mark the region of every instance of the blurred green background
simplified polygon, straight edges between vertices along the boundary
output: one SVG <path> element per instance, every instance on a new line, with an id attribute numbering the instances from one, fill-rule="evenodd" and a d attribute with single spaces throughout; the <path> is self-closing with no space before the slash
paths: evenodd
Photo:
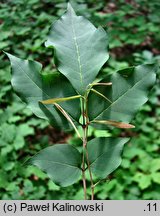
<path id="1" fill-rule="evenodd" d="M 10 82 L 10 68 L 8 60 L 0 50 L 0 200 L 1 199 L 83 199 L 82 183 L 79 182 L 67 188 L 60 188 L 47 178 L 47 176 L 35 167 L 23 167 L 22 165 L 25 159 L 50 144 L 67 142 L 77 146 L 78 140 L 74 133 L 68 134 L 50 127 L 47 122 L 36 117 L 25 106 L 15 94 L 12 89 Z M 103 68 L 102 72 L 105 73 L 133 65 L 155 62 L 160 63 L 160 4 L 159 0 L 121 0 L 117 1 L 91 0 L 77 0 L 71 2 L 77 13 L 85 16 L 93 23 L 97 26 L 102 25 L 107 31 L 109 36 L 110 46 L 110 59 Z M 138 113 L 132 123 L 137 127 L 132 130 L 124 130 L 104 131 L 91 129 L 88 136 L 132 136 L 131 140 L 125 147 L 123 154 L 123 160 L 119 169 L 110 175 L 106 183 L 99 184 L 96 188 L 96 199 L 160 199 L 160 99 L 159 76 L 157 74 L 157 82 L 150 94 L 149 100 Z M 19 57 L 33 59 L 42 63 L 45 71 L 55 71 L 52 50 L 45 48 L 44 45 L 51 23 L 64 13 L 66 6 L 66 1 L 62 0 L 0 0 L 0 48 Z"/>

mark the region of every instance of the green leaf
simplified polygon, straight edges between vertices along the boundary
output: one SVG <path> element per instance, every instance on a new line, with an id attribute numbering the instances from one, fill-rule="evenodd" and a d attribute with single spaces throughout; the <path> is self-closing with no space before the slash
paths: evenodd
<path id="1" fill-rule="evenodd" d="M 6 188 L 8 184 L 8 176 L 6 172 L 7 171 L 1 170 L 0 171 L 0 177 L 1 175 L 0 182 L 0 190 L 2 188 L 6 189 Z"/>
<path id="2" fill-rule="evenodd" d="M 113 135 L 110 133 L 106 130 L 100 130 L 96 129 L 94 132 L 94 136 L 97 137 L 110 137 Z"/>
<path id="3" fill-rule="evenodd" d="M 50 178 L 57 184 L 64 187 L 71 185 L 76 182 L 79 178 L 81 174 L 81 168 L 80 170 L 81 164 L 81 156 L 77 149 L 70 145 L 64 144 L 56 144 L 56 145 L 46 148 L 42 150 L 37 154 L 27 161 L 27 164 L 31 164 L 36 166 L 38 167 L 47 173 Z"/>
<path id="4" fill-rule="evenodd" d="M 60 189 L 60 187 L 56 185 L 53 181 L 49 180 L 48 185 L 48 189 L 52 191 L 59 191 Z"/>
<path id="5" fill-rule="evenodd" d="M 32 166 L 30 166 L 26 168 L 25 171 L 25 177 L 29 177 L 33 175 L 36 176 L 37 179 L 40 179 L 45 180 L 46 178 L 46 174 L 37 167 L 35 166 L 30 167 Z"/>
<path id="6" fill-rule="evenodd" d="M 136 112 L 148 99 L 147 95 L 150 87 L 154 84 L 156 77 L 155 71 L 159 68 L 155 65 L 150 64 L 146 65 L 142 65 L 135 67 L 128 68 L 119 71 L 107 78 L 107 82 L 112 82 L 112 87 L 96 87 L 96 90 L 102 93 L 105 97 L 109 99 L 112 103 L 108 102 L 104 99 L 95 95 L 91 92 L 89 96 L 89 102 L 88 108 L 89 106 L 88 114 L 90 120 L 103 120 L 120 121 L 128 123 L 130 122 Z"/>
<path id="7" fill-rule="evenodd" d="M 108 138 L 102 137 L 104 138 L 96 138 L 88 142 L 87 149 L 88 147 L 89 160 L 91 167 L 92 172 L 97 176 L 102 179 L 105 178 L 119 166 L 121 162 L 121 154 L 124 144 L 130 139 L 126 138 Z"/>
<path id="8" fill-rule="evenodd" d="M 26 124 L 21 124 L 18 128 L 18 135 L 21 136 L 25 137 L 26 136 L 30 135 L 34 135 L 34 129 L 25 123 Z"/>
<path id="9" fill-rule="evenodd" d="M 23 60 L 14 56 L 10 54 L 6 53 L 11 61 L 12 69 L 12 78 L 11 82 L 14 89 L 20 97 L 28 106 L 36 116 L 49 120 L 53 126 L 65 128 L 69 129 L 70 127 L 65 117 L 52 105 L 44 105 L 39 103 L 39 101 L 46 100 L 52 98 L 68 97 L 71 96 L 76 95 L 76 93 L 70 84 L 64 76 L 58 76 L 57 74 L 53 73 L 45 75 L 41 74 L 40 72 L 42 68 L 41 64 L 35 61 L 27 60 Z M 80 111 L 80 102 L 77 100 L 73 100 L 68 103 L 67 102 L 63 102 L 62 106 L 71 116 L 75 121 L 79 121 Z"/>
<path id="10" fill-rule="evenodd" d="M 156 173 L 152 173 L 151 175 L 153 182 L 156 182 L 154 183 L 160 184 L 160 172 L 154 172 Z"/>
<path id="11" fill-rule="evenodd" d="M 24 183 L 23 190 L 25 194 L 28 194 L 34 190 L 34 188 L 33 184 L 30 180 L 26 179 L 25 178 Z"/>
<path id="12" fill-rule="evenodd" d="M 4 123 L 0 128 L 0 137 L 1 143 L 0 141 L 0 146 L 4 146 L 8 144 L 13 142 L 15 138 L 16 134 L 16 126 L 11 124 L 10 125 L 6 123 Z"/>
<path id="13" fill-rule="evenodd" d="M 24 137 L 18 134 L 16 135 L 18 136 L 16 136 L 14 141 L 13 144 L 15 150 L 18 150 L 23 148 L 25 144 L 25 142 Z"/>
<path id="14" fill-rule="evenodd" d="M 48 46 L 54 47 L 57 59 L 58 59 L 58 70 L 67 77 L 79 94 L 84 95 L 86 89 L 89 84 L 93 82 L 96 76 L 103 65 L 107 61 L 109 56 L 107 50 L 108 42 L 107 35 L 103 28 L 95 28 L 88 20 L 81 16 L 77 16 L 74 11 L 70 4 L 68 4 L 68 8 L 66 13 L 57 21 L 52 25 L 49 37 L 45 44 L 48 48 Z"/>
<path id="15" fill-rule="evenodd" d="M 160 159 L 158 158 L 154 158 L 156 159 L 152 159 L 149 163 L 150 167 L 150 171 L 152 172 L 156 172 L 156 171 L 160 170 Z"/>
<path id="16" fill-rule="evenodd" d="M 137 182 L 139 186 L 142 190 L 148 188 L 151 184 L 151 175 L 147 175 L 142 173 L 138 173 L 134 176 L 133 180 Z"/>

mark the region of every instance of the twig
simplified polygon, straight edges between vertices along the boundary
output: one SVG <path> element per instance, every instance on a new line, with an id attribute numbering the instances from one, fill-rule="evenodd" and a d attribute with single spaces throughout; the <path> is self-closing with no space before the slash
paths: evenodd
<path id="1" fill-rule="evenodd" d="M 92 174 L 90 166 L 89 158 L 88 153 L 87 146 L 87 142 L 88 126 L 89 122 L 87 110 L 87 97 L 84 99 L 82 99 L 82 106 L 83 122 L 83 151 L 85 151 L 86 155 L 86 160 L 88 167 L 90 177 L 91 187 L 91 200 L 94 200 L 94 186 Z"/>
<path id="2" fill-rule="evenodd" d="M 85 165 L 85 143 L 86 145 L 85 140 L 85 135 L 83 131 L 83 148 L 82 163 L 82 176 L 83 184 L 84 198 L 86 201 L 87 197 L 87 192 L 86 183 L 85 170 L 86 172 Z M 85 124 L 84 108 L 84 103 L 83 105 L 84 101 L 82 98 L 81 108 L 82 106 L 81 110 L 82 108 L 82 116 L 83 118 L 82 129 Z"/>

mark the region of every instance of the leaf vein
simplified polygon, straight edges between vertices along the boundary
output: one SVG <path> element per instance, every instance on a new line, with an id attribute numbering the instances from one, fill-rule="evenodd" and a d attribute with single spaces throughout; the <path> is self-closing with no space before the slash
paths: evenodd
<path id="1" fill-rule="evenodd" d="M 33 160 L 36 161 L 46 161 L 54 164 L 58 164 L 64 166 L 68 166 L 74 168 L 75 168 L 78 169 L 76 168 L 80 169 L 76 166 L 65 163 L 55 162 L 48 160 L 43 159 L 45 160 L 40 159 L 42 160 Z"/>
<path id="2" fill-rule="evenodd" d="M 72 29 L 74 37 L 73 36 L 75 47 L 76 47 L 76 51 L 78 60 L 79 70 L 80 79 L 82 90 L 83 88 L 83 84 L 82 69 L 81 60 L 79 46 L 78 45 L 77 38 L 74 26 L 73 21 L 73 19 L 71 19 L 72 25 Z"/>
<path id="3" fill-rule="evenodd" d="M 143 78 L 136 83 L 135 82 L 135 86 L 134 84 L 131 88 L 127 89 L 129 90 L 127 91 L 117 99 L 113 102 L 104 110 L 95 118 L 93 119 L 96 119 L 102 115 L 100 114 L 104 114 L 102 113 L 106 111 L 112 106 L 113 106 L 113 104 L 117 103 L 119 100 L 132 90 L 140 83 L 145 79 L 147 78 L 152 71 L 149 73 L 147 74 L 149 75 L 144 76 L 143 77 Z"/>

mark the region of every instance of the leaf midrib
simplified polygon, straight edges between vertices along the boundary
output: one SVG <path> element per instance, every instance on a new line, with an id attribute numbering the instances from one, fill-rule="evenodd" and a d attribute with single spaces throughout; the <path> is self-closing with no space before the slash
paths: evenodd
<path id="1" fill-rule="evenodd" d="M 91 166 L 102 156 L 107 153 L 111 151 L 113 147 L 108 151 L 106 151 L 100 154 L 100 156 L 99 154 L 97 158 L 90 163 Z"/>
<path id="2" fill-rule="evenodd" d="M 79 67 L 79 73 L 80 79 L 81 87 L 83 90 L 83 82 L 82 69 L 81 60 L 79 46 L 77 40 L 77 38 L 74 26 L 73 18 L 71 15 L 72 30 L 74 38 L 73 36 L 73 38 L 76 49 L 77 58 Z"/>
<path id="3" fill-rule="evenodd" d="M 100 155 L 98 155 L 98 157 L 94 160 L 91 163 L 90 165 L 93 165 L 102 156 L 107 153 L 110 152 L 110 151 L 113 152 L 112 150 L 114 147 L 113 145 L 112 148 L 109 151 L 102 152 Z M 120 140 L 120 143 L 117 144 L 118 146 L 122 146 L 123 147 L 125 145 L 125 143 L 127 143 L 127 141 L 124 140 L 124 142 L 122 142 L 122 140 Z M 121 142 L 122 142 L 122 143 Z M 120 151 L 121 151 L 121 150 Z"/>
<path id="4" fill-rule="evenodd" d="M 58 164 L 64 166 L 66 166 L 74 168 L 79 169 L 79 167 L 75 166 L 65 163 L 56 162 L 49 160 L 47 160 L 43 159 L 45 160 L 42 159 L 40 160 L 33 160 L 36 161 L 46 161 L 54 164 Z"/>
<path id="5" fill-rule="evenodd" d="M 125 96 L 123 95 L 125 95 L 135 88 L 137 85 L 145 79 L 147 79 L 145 78 L 149 76 L 149 74 L 154 70 L 151 70 L 148 74 L 147 76 L 143 76 L 141 80 L 140 80 L 134 85 L 129 89 L 122 95 L 116 100 L 105 109 L 97 116 L 92 120 L 94 120 L 98 118 L 100 116 L 102 115 L 100 114 L 104 114 L 102 113 L 108 110 L 108 109 L 116 103 L 123 97 Z"/>

